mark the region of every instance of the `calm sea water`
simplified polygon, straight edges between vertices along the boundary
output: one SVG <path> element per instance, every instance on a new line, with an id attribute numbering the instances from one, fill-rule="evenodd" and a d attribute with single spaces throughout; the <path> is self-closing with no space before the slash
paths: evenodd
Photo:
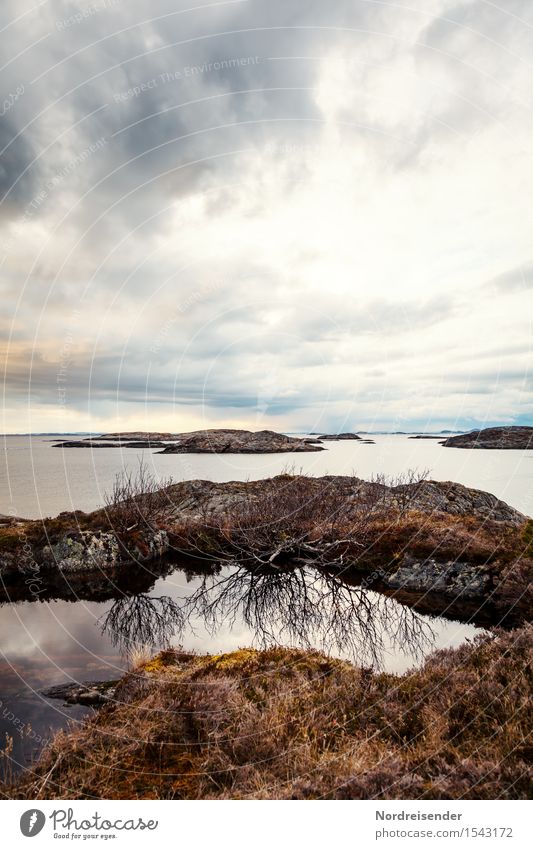
<path id="1" fill-rule="evenodd" d="M 396 435 L 374 437 L 375 445 L 362 444 L 355 441 L 329 442 L 326 451 L 291 455 L 160 455 L 157 451 L 115 448 L 91 449 L 55 449 L 50 437 L 4 437 L 1 461 L 0 512 L 31 518 L 55 515 L 64 510 L 92 510 L 103 504 L 103 494 L 111 488 L 116 473 L 125 468 L 136 469 L 142 456 L 148 461 L 154 473 L 162 477 L 172 476 L 175 480 L 200 479 L 219 481 L 258 479 L 274 475 L 291 468 L 316 476 L 327 474 L 355 474 L 366 479 L 379 472 L 393 477 L 410 469 L 425 471 L 435 480 L 451 480 L 489 491 L 529 515 L 533 514 L 533 451 L 495 450 L 471 450 L 444 448 L 435 440 L 418 440 Z"/>
<path id="2" fill-rule="evenodd" d="M 92 510 L 102 504 L 104 492 L 110 488 L 117 472 L 124 468 L 135 469 L 143 456 L 158 476 L 181 479 L 239 480 L 263 478 L 292 468 L 312 475 L 353 473 L 365 479 L 379 472 L 393 477 L 409 469 L 428 472 L 434 479 L 453 480 L 491 492 L 529 515 L 533 514 L 533 452 L 446 449 L 433 440 L 415 440 L 402 436 L 376 436 L 374 446 L 350 442 L 329 443 L 325 452 L 296 455 L 158 455 L 155 451 L 130 449 L 55 449 L 49 437 L 6 437 L 3 444 L 0 513 L 36 518 L 72 509 Z M 146 621 L 156 620 L 162 605 L 173 605 L 180 611 L 202 586 L 201 578 L 176 568 L 166 579 L 147 576 L 145 592 L 132 594 L 118 590 L 110 601 L 36 601 L 2 605 L 0 613 L 0 733 L 15 736 L 15 760 L 22 766 L 37 747 L 34 736 L 23 742 L 16 731 L 19 724 L 30 723 L 35 736 L 48 737 L 52 731 L 89 713 L 87 708 L 63 706 L 61 702 L 45 699 L 39 691 L 46 686 L 66 681 L 100 680 L 116 678 L 128 667 L 130 644 L 136 642 L 136 634 L 120 633 L 120 623 L 131 621 L 132 606 L 141 606 Z M 474 625 L 415 615 L 398 603 L 374 596 L 376 616 L 371 637 L 366 625 L 353 624 L 354 640 L 324 645 L 323 636 L 328 631 L 331 603 L 327 588 L 318 578 L 315 588 L 320 616 L 302 633 L 291 632 L 283 608 L 263 622 L 260 608 L 253 623 L 245 622 L 240 607 L 220 609 L 217 621 L 207 620 L 197 611 L 167 639 L 188 649 L 202 652 L 227 651 L 245 645 L 257 645 L 277 639 L 285 645 L 313 645 L 359 662 L 373 663 L 389 671 L 402 672 L 420 661 L 432 648 L 457 646 L 480 631 Z M 375 652 L 369 659 L 369 639 Z M 209 598 L 216 600 L 216 587 Z"/>

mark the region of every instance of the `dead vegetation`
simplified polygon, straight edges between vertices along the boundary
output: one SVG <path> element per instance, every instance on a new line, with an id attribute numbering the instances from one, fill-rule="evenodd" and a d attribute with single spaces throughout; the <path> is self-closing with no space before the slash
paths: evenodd
<path id="1" fill-rule="evenodd" d="M 199 504 L 196 517 L 186 516 L 180 524 L 179 515 L 168 529 L 175 542 L 181 549 L 205 559 L 220 561 L 232 560 L 245 566 L 278 568 L 287 565 L 343 568 L 348 564 L 358 561 L 370 543 L 388 527 L 398 525 L 409 513 L 411 504 L 425 476 L 411 471 L 393 481 L 378 475 L 367 483 L 353 476 L 314 478 L 303 475 L 286 474 L 248 486 L 242 494 L 221 505 L 208 499 Z"/>
<path id="2" fill-rule="evenodd" d="M 107 706 L 78 730 L 59 733 L 38 764 L 13 784 L 3 784 L 3 795 L 10 798 L 79 798 L 296 799 L 325 798 L 470 799 L 529 798 L 532 789 L 531 732 L 532 625 L 431 655 L 422 668 L 401 676 L 374 673 L 314 652 L 283 649 L 260 651 L 245 649 L 226 655 L 199 658 L 167 650 L 124 678 L 117 691 L 117 703 Z"/>
<path id="3" fill-rule="evenodd" d="M 169 505 L 168 489 L 173 483 L 172 478 L 160 479 L 150 471 L 142 457 L 136 470 L 125 470 L 116 475 L 111 491 L 104 496 L 105 512 L 108 522 L 109 529 L 115 531 L 120 537 L 137 529 L 155 530 L 163 512 Z"/>
<path id="4" fill-rule="evenodd" d="M 268 480 L 245 483 L 212 484 L 200 481 L 172 484 L 171 480 L 160 481 L 142 462 L 136 472 L 125 472 L 118 476 L 103 508 L 93 513 L 64 513 L 54 519 L 26 523 L 24 527 L 7 527 L 0 530 L 0 557 L 15 570 L 17 557 L 24 548 L 40 564 L 43 547 L 84 531 L 108 530 L 118 539 L 122 564 L 152 557 L 159 548 L 152 545 L 156 533 L 164 531 L 176 557 L 185 556 L 207 564 L 232 563 L 248 569 L 283 569 L 309 567 L 351 575 L 395 572 L 406 556 L 420 560 L 432 558 L 439 562 L 462 561 L 490 572 L 490 603 L 498 608 L 495 623 L 506 610 L 512 610 L 513 623 L 531 620 L 533 576 L 533 523 L 517 524 L 508 506 L 497 521 L 489 511 L 471 514 L 430 509 L 437 485 L 425 480 L 427 473 L 409 472 L 393 480 L 380 476 L 366 482 L 354 477 L 311 477 L 290 473 Z M 470 491 L 463 487 L 460 494 L 468 508 Z M 458 488 L 457 484 L 443 484 L 437 494 L 442 501 L 442 487 Z"/>
<path id="5" fill-rule="evenodd" d="M 460 559 L 479 564 L 498 561 L 508 563 L 517 558 L 531 556 L 531 543 L 523 528 L 484 516 L 459 514 L 421 508 L 417 497 L 426 479 L 412 471 L 394 480 L 379 476 L 367 482 L 354 477 L 313 478 L 300 475 L 285 475 L 247 486 L 245 491 L 222 506 L 208 498 L 199 504 L 195 515 L 178 513 L 165 525 L 177 550 L 213 561 L 235 561 L 251 567 L 282 567 L 288 564 L 343 568 L 347 566 L 386 564 L 392 565 L 407 551 L 416 556 L 440 559 Z"/>
<path id="6" fill-rule="evenodd" d="M 367 482 L 354 477 L 313 478 L 291 474 L 247 486 L 245 493 L 231 499 L 223 506 L 209 498 L 199 503 L 195 515 L 177 515 L 165 526 L 175 550 L 205 562 L 238 564 L 250 570 L 281 570 L 305 567 L 351 575 L 385 574 L 396 570 L 406 556 L 419 560 L 432 559 L 442 563 L 462 561 L 488 571 L 491 575 L 490 604 L 498 607 L 497 622 L 505 609 L 512 610 L 514 623 L 531 620 L 533 577 L 532 521 L 521 525 L 493 518 L 489 511 L 473 515 L 421 508 L 419 496 L 423 491 L 426 473 L 411 472 L 392 480 L 379 476 Z"/>

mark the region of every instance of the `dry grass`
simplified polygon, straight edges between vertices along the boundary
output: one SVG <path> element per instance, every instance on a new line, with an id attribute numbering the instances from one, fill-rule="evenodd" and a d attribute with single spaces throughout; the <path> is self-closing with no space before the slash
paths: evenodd
<path id="1" fill-rule="evenodd" d="M 433 654 L 422 668 L 400 677 L 374 673 L 311 651 L 273 649 L 261 652 L 247 649 L 221 656 L 194 657 L 167 650 L 124 678 L 118 690 L 118 703 L 106 707 L 78 730 L 58 735 L 35 768 L 13 786 L 4 785 L 4 795 L 16 798 L 274 798 L 278 799 L 337 798 L 470 798 L 474 799 L 527 798 L 531 792 L 531 641 L 533 626 Z"/>

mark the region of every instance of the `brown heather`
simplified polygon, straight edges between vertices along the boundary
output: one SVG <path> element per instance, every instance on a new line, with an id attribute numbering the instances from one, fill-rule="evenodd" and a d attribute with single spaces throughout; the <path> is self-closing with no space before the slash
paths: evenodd
<path id="1" fill-rule="evenodd" d="M 192 799 L 308 799 L 312 798 L 455 799 L 527 799 L 532 792 L 531 731 L 532 625 L 510 632 L 500 632 L 454 649 L 434 653 L 421 668 L 400 676 L 380 674 L 313 652 L 277 648 L 264 651 L 245 649 L 221 656 L 190 656 L 169 649 L 127 675 L 118 687 L 117 700 L 76 729 L 58 734 L 39 762 L 14 784 L 3 784 L 3 795 L 10 798 L 113 799 L 155 798 Z"/>

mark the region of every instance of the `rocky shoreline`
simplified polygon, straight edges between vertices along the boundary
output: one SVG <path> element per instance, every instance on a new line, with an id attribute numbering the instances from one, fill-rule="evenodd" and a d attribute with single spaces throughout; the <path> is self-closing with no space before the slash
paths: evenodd
<path id="1" fill-rule="evenodd" d="M 515 621 L 528 621 L 531 601 L 530 584 L 533 567 L 532 520 L 490 494 L 449 482 L 424 481 L 394 486 L 349 477 L 327 476 L 322 478 L 282 475 L 271 479 L 247 482 L 187 481 L 170 486 L 160 493 L 157 509 L 143 515 L 143 499 L 138 498 L 138 521 L 126 527 L 112 510 L 66 513 L 45 522 L 6 519 L 0 530 L 0 570 L 4 598 L 46 597 L 67 584 L 83 594 L 83 589 L 129 572 L 138 564 L 161 564 L 156 568 L 169 570 L 164 561 L 183 557 L 201 565 L 240 562 L 247 568 L 289 569 L 300 565 L 330 570 L 379 590 L 413 597 L 413 602 L 456 611 L 459 618 L 465 605 L 491 611 L 495 622 L 508 615 Z"/>
<path id="2" fill-rule="evenodd" d="M 450 447 L 468 449 L 493 449 L 522 450 L 533 449 L 533 427 L 523 426 L 508 426 L 482 429 L 463 434 L 450 437 L 440 443 L 445 447 Z"/>
<path id="3" fill-rule="evenodd" d="M 0 570 L 5 600 L 114 598 L 102 627 L 127 628 L 143 619 L 124 645 L 146 645 L 150 615 L 157 619 L 158 645 L 166 645 L 160 623 L 217 607 L 231 622 L 234 599 L 243 600 L 257 623 L 263 605 L 269 634 L 273 619 L 284 627 L 306 620 L 336 634 L 343 650 L 360 627 L 366 645 L 389 620 L 405 645 L 424 645 L 424 630 L 417 611 L 484 625 L 492 629 L 460 647 L 431 654 L 422 666 L 401 676 L 381 673 L 359 659 L 358 666 L 313 650 L 244 648 L 227 654 L 197 655 L 171 649 L 137 662 L 120 680 L 68 682 L 42 690 L 42 697 L 88 708 L 90 715 L 75 728 L 60 732 L 26 771 L 0 788 L 7 798 L 152 798 L 154 793 L 171 798 L 353 798 L 526 798 L 529 779 L 525 734 L 530 670 L 533 557 L 533 521 L 489 493 L 450 482 L 407 480 L 395 484 L 338 476 L 315 478 L 287 474 L 264 480 L 244 482 L 185 481 L 156 492 L 141 492 L 132 504 L 116 503 L 94 513 L 66 513 L 42 522 L 0 517 Z M 148 595 L 156 579 L 173 571 L 179 559 L 189 578 L 200 579 L 187 607 Z M 326 589 L 323 603 L 301 581 L 304 570 L 315 570 Z M 343 594 L 335 618 L 321 619 L 339 592 Z M 275 602 L 280 586 L 289 590 Z M 504 733 L 493 735 L 494 722 Z"/>
<path id="4" fill-rule="evenodd" d="M 112 433 L 80 440 L 69 440 L 56 443 L 54 448 L 163 448 L 157 453 L 170 454 L 208 454 L 228 453 L 251 454 L 313 452 L 325 450 L 319 439 L 293 437 L 267 430 L 257 432 L 235 429 L 207 429 L 185 433 L 139 432 Z"/>

